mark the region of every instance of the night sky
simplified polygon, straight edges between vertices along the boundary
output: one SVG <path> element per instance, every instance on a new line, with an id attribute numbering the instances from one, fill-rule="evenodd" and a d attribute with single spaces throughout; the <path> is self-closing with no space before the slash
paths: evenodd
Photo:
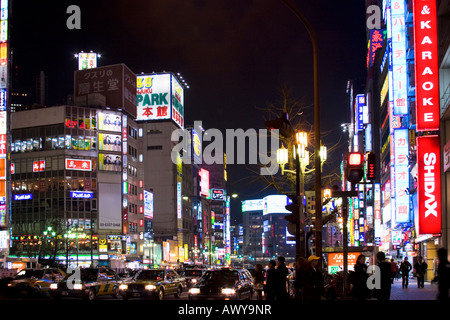
<path id="1" fill-rule="evenodd" d="M 180 72 L 191 88 L 185 91 L 185 124 L 192 124 L 196 120 L 202 120 L 204 128 L 233 129 L 263 128 L 267 114 L 260 110 L 270 103 L 279 103 L 280 87 L 284 85 L 292 89 L 293 96 L 307 106 L 313 106 L 313 87 L 312 46 L 307 31 L 299 19 L 280 0 L 174 0 L 120 1 L 116 0 L 76 1 L 36 1 L 14 0 L 10 26 L 10 36 L 12 40 L 14 76 L 12 80 L 13 91 L 34 92 L 39 71 L 44 70 L 48 78 L 48 105 L 62 104 L 68 95 L 73 93 L 73 72 L 78 68 L 74 54 L 82 50 L 102 53 L 99 66 L 123 62 L 136 73 L 144 73 L 168 71 L 176 73 Z M 293 4 L 303 13 L 314 29 L 318 40 L 319 54 L 321 130 L 331 132 L 322 142 L 330 145 L 346 138 L 339 125 L 349 121 L 349 102 L 346 90 L 348 80 L 353 80 L 356 93 L 363 92 L 366 75 L 366 33 L 364 0 L 292 0 Z M 231 203 L 239 207 L 239 200 L 256 199 L 275 192 L 274 188 L 261 191 L 264 186 L 255 182 L 243 165 L 229 165 L 228 191 L 239 193 L 239 198 Z M 81 30 L 70 30 L 65 26 L 70 14 L 66 13 L 67 6 L 77 4 L 81 10 Z M 342 149 L 328 155 L 331 160 L 323 168 L 324 172 L 340 164 Z"/>

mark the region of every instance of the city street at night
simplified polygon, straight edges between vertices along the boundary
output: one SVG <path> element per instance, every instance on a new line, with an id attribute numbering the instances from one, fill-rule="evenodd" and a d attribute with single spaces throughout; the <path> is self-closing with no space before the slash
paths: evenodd
<path id="1" fill-rule="evenodd" d="M 0 305 L 4 311 L 15 309 L 11 316 L 23 318 L 27 309 L 40 317 L 54 307 L 63 309 L 57 317 L 75 314 L 89 315 L 85 306 L 105 305 L 95 311 L 124 311 L 101 318 L 138 316 L 176 318 L 238 318 L 246 316 L 277 318 L 318 310 L 318 318 L 362 317 L 415 315 L 414 309 L 442 311 L 450 300 L 450 60 L 450 0 L 159 0 L 113 1 L 99 0 L 49 1 L 0 0 Z"/>

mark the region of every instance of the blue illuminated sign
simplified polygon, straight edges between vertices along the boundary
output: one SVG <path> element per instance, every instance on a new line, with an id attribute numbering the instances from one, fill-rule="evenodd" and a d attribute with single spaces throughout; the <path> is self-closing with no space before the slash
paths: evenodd
<path id="1" fill-rule="evenodd" d="M 33 198 L 33 196 L 30 192 L 30 194 L 17 194 L 13 195 L 13 199 L 16 200 L 29 200 Z"/>
<path id="2" fill-rule="evenodd" d="M 70 192 L 70 196 L 71 198 L 84 199 L 89 199 L 93 198 L 93 192 L 91 191 L 72 191 Z"/>

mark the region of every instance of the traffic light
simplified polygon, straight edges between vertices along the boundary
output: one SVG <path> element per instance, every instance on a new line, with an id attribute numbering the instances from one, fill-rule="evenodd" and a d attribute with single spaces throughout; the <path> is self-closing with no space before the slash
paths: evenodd
<path id="1" fill-rule="evenodd" d="M 289 222 L 295 224 L 300 222 L 299 211 L 299 206 L 297 197 L 293 196 L 295 197 L 291 197 L 293 202 L 292 203 L 285 206 L 285 209 L 291 212 L 293 212 L 292 213 L 285 216 L 285 219 Z"/>
<path id="2" fill-rule="evenodd" d="M 358 152 L 352 152 L 348 154 L 347 161 L 346 175 L 348 182 L 349 180 L 352 184 L 356 184 L 360 182 L 364 175 L 363 167 L 364 165 L 364 155 Z"/>
<path id="3" fill-rule="evenodd" d="M 366 158 L 366 166 L 367 170 L 366 174 L 367 180 L 371 180 L 369 181 L 375 180 L 376 176 L 375 164 L 376 158 L 374 153 L 370 152 L 371 153 L 367 153 Z"/>
<path id="4" fill-rule="evenodd" d="M 265 126 L 272 130 L 273 129 L 278 129 L 281 136 L 285 137 L 286 138 L 291 138 L 295 133 L 295 131 L 292 126 L 288 118 L 289 118 L 287 113 L 283 111 L 283 116 L 279 117 L 274 120 L 269 120 L 265 121 Z"/>

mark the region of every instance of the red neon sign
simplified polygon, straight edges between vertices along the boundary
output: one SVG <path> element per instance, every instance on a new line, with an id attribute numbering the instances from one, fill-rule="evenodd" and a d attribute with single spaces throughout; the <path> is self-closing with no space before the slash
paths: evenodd
<path id="1" fill-rule="evenodd" d="M 438 130 L 440 114 L 439 105 L 439 92 L 438 59 L 437 32 L 436 0 L 413 0 L 414 26 L 414 41 L 415 63 L 416 101 L 416 131 Z"/>
<path id="2" fill-rule="evenodd" d="M 439 136 L 425 136 L 417 137 L 417 153 L 418 175 L 418 185 L 417 189 L 418 195 L 419 225 L 419 234 L 437 234 L 441 233 L 441 189 L 440 170 L 441 166 L 440 153 L 440 141 Z"/>

